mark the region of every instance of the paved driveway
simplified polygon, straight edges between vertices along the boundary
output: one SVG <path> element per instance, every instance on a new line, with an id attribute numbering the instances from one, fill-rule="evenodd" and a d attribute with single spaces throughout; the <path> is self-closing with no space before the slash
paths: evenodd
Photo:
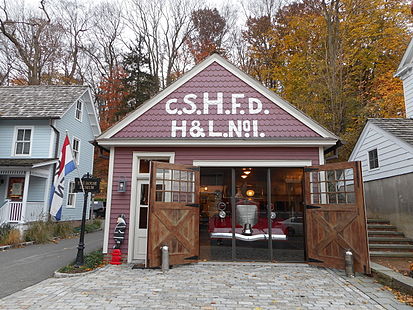
<path id="1" fill-rule="evenodd" d="M 65 239 L 60 241 L 56 244 L 53 243 L 47 244 L 34 245 L 21 248 L 12 249 L 0 252 L 0 298 L 1 298 L 53 276 L 54 271 L 74 261 L 76 257 L 79 238 Z M 102 248 L 103 238 L 103 230 L 85 235 L 85 253 L 87 253 Z"/>
<path id="2" fill-rule="evenodd" d="M 181 309 L 202 309 L 206 310 L 221 309 L 246 309 L 250 310 L 279 309 L 413 309 L 396 302 L 391 294 L 370 278 L 360 276 L 349 282 L 335 271 L 303 265 L 277 264 L 200 263 L 173 268 L 168 273 L 163 273 L 159 270 L 133 270 L 126 266 L 107 266 L 97 272 L 82 277 L 46 280 L 38 284 L 0 300 L 0 309 Z"/>

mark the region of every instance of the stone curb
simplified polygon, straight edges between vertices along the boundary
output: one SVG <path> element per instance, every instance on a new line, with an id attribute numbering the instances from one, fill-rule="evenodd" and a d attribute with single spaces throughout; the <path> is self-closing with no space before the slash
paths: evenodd
<path id="1" fill-rule="evenodd" d="M 8 249 L 17 247 L 21 246 L 25 246 L 32 245 L 35 243 L 32 241 L 28 241 L 30 242 L 24 242 L 13 245 L 10 245 L 0 246 L 0 251 L 3 251 Z"/>
<path id="2" fill-rule="evenodd" d="M 408 277 L 401 274 L 379 264 L 371 262 L 371 268 L 373 276 L 381 283 L 395 289 L 407 294 L 413 295 L 413 278 Z"/>
<path id="3" fill-rule="evenodd" d="M 104 267 L 97 268 L 93 270 L 80 273 L 63 273 L 57 271 L 57 269 L 54 273 L 54 277 L 57 278 L 63 278 L 80 277 L 85 276 L 96 272 L 103 269 L 108 266 L 102 266 Z"/>

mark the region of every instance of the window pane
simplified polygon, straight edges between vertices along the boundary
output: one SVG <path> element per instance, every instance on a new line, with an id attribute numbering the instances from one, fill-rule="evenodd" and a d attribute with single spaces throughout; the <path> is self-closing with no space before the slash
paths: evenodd
<path id="1" fill-rule="evenodd" d="M 345 171 L 345 178 L 346 180 L 350 180 L 354 179 L 354 175 L 353 168 L 351 168 L 343 170 Z"/>
<path id="2" fill-rule="evenodd" d="M 185 192 L 189 191 L 187 189 L 187 182 L 182 182 L 181 180 L 180 186 L 180 190 L 181 192 Z"/>
<path id="3" fill-rule="evenodd" d="M 24 136 L 24 131 L 23 129 L 19 129 L 18 132 L 17 137 L 17 141 L 22 141 Z"/>
<path id="4" fill-rule="evenodd" d="M 191 181 L 195 181 L 195 174 L 192 172 L 188 172 L 188 180 Z"/>
<path id="5" fill-rule="evenodd" d="M 338 196 L 338 203 L 342 203 L 340 204 L 346 203 L 346 197 L 345 193 L 340 193 L 336 196 Z"/>
<path id="6" fill-rule="evenodd" d="M 140 207 L 139 222 L 139 228 L 142 229 L 147 229 L 148 210 L 148 208 L 146 207 Z"/>
<path id="7" fill-rule="evenodd" d="M 23 143 L 20 142 L 16 144 L 16 154 L 23 154 Z"/>
<path id="8" fill-rule="evenodd" d="M 148 205 L 148 201 L 149 197 L 148 195 L 149 191 L 149 185 L 147 184 L 141 184 L 140 200 L 140 204 L 143 205 Z"/>
<path id="9" fill-rule="evenodd" d="M 181 171 L 180 176 L 180 180 L 185 180 L 183 181 L 187 180 L 188 176 L 187 175 L 187 171 Z"/>
<path id="10" fill-rule="evenodd" d="M 378 162 L 378 156 L 377 149 L 375 149 L 368 152 L 369 159 L 369 163 L 370 169 L 378 168 L 379 167 Z"/>
<path id="11" fill-rule="evenodd" d="M 331 171 L 326 171 L 327 176 L 327 180 L 330 181 L 334 181 L 335 179 L 335 171 L 333 170 Z"/>
<path id="12" fill-rule="evenodd" d="M 79 141 L 76 139 L 74 139 L 73 142 L 73 149 L 74 151 L 78 151 L 79 149 Z"/>
<path id="13" fill-rule="evenodd" d="M 156 172 L 156 179 L 158 180 L 162 180 L 164 177 L 164 169 L 160 168 L 158 168 Z"/>
<path id="14" fill-rule="evenodd" d="M 158 191 L 156 191 L 155 200 L 160 202 L 164 202 L 165 201 L 164 198 L 164 192 Z"/>
<path id="15" fill-rule="evenodd" d="M 177 181 L 173 180 L 172 183 L 172 190 L 175 191 L 179 191 L 179 181 Z"/>
<path id="16" fill-rule="evenodd" d="M 187 202 L 190 203 L 194 203 L 195 201 L 195 195 L 193 192 L 192 194 L 190 193 L 188 194 L 187 195 Z"/>
<path id="17" fill-rule="evenodd" d="M 185 193 L 180 193 L 179 198 L 179 202 L 186 202 L 187 200 L 187 194 Z"/>
<path id="18" fill-rule="evenodd" d="M 171 169 L 165 169 L 165 172 L 164 179 L 166 179 L 170 180 L 171 178 Z"/>
<path id="19" fill-rule="evenodd" d="M 30 150 L 30 143 L 28 142 L 24 142 L 23 145 L 23 154 L 29 154 Z"/>
<path id="20" fill-rule="evenodd" d="M 349 183 L 351 182 L 346 182 L 346 192 L 354 192 L 354 186 L 353 182 Z"/>
<path id="21" fill-rule="evenodd" d="M 188 192 L 194 192 L 195 190 L 195 184 L 191 182 L 189 183 L 188 184 Z"/>
<path id="22" fill-rule="evenodd" d="M 180 178 L 180 171 L 178 170 L 172 170 L 173 174 L 173 180 L 179 180 Z"/>
<path id="23" fill-rule="evenodd" d="M 171 192 L 164 192 L 164 202 L 172 202 L 171 196 L 172 196 Z"/>
<path id="24" fill-rule="evenodd" d="M 356 198 L 355 193 L 349 193 L 345 196 L 347 196 L 347 203 L 356 203 Z"/>
<path id="25" fill-rule="evenodd" d="M 31 131 L 30 129 L 26 129 L 24 132 L 24 140 L 26 141 L 30 141 L 31 135 Z"/>
<path id="26" fill-rule="evenodd" d="M 337 203 L 336 194 L 328 194 L 328 203 L 331 204 Z"/>
<path id="27" fill-rule="evenodd" d="M 311 194 L 311 203 L 320 203 L 320 195 L 318 194 Z"/>

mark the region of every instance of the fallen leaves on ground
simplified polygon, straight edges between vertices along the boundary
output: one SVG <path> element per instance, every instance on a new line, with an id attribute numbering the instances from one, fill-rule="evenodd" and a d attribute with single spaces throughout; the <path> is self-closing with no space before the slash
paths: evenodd
<path id="1" fill-rule="evenodd" d="M 397 300 L 408 305 L 413 306 L 413 296 L 411 295 L 405 294 L 398 291 L 387 286 L 385 286 L 385 288 L 394 294 Z"/>

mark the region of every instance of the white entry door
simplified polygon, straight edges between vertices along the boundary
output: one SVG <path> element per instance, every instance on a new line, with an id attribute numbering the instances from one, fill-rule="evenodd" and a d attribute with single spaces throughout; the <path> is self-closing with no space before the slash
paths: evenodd
<path id="1" fill-rule="evenodd" d="M 149 204 L 149 180 L 138 180 L 137 185 L 137 197 L 135 215 L 136 213 L 135 222 L 135 231 L 133 253 L 133 260 L 146 260 L 147 244 L 147 235 Z"/>

